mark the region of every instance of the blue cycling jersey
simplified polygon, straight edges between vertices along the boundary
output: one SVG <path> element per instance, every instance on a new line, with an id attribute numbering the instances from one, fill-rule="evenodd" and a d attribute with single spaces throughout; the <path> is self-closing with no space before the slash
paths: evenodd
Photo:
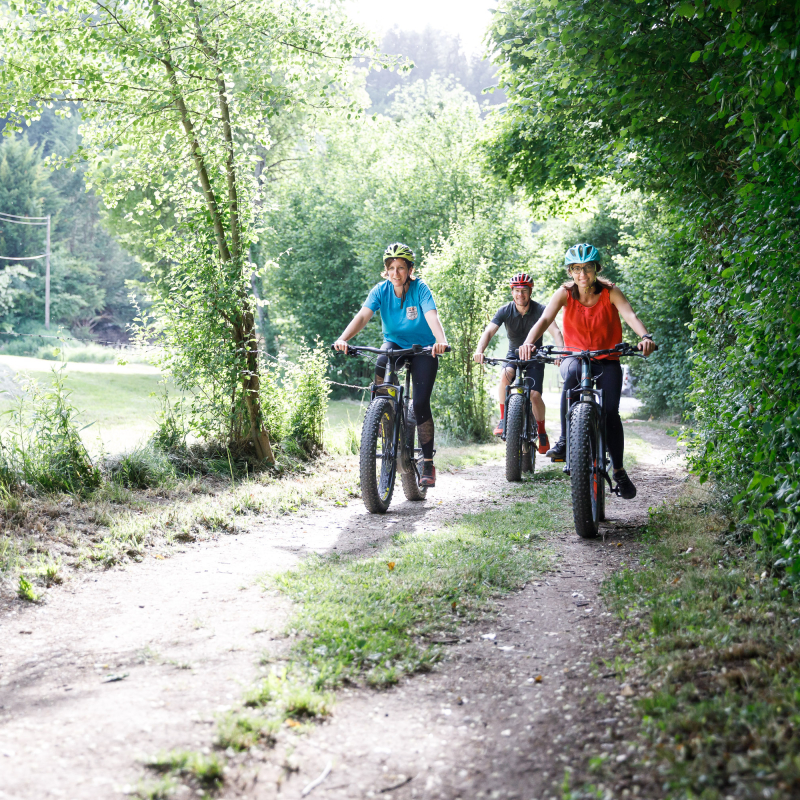
<path id="1" fill-rule="evenodd" d="M 429 346 L 435 344 L 436 340 L 424 316 L 426 312 L 436 309 L 436 304 L 428 287 L 419 279 L 411 281 L 404 298 L 399 298 L 395 295 L 393 284 L 388 279 L 374 286 L 363 305 L 374 312 L 380 311 L 384 341 L 395 343 L 404 349 L 414 345 Z"/>

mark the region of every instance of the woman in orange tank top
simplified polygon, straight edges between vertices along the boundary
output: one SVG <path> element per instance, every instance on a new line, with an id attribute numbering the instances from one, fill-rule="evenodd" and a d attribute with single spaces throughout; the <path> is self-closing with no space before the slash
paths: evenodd
<path id="1" fill-rule="evenodd" d="M 615 285 L 598 277 L 601 267 L 598 251 L 590 244 L 578 244 L 569 249 L 565 257 L 565 265 L 572 280 L 561 287 L 552 297 L 541 317 L 529 334 L 519 351 L 521 359 L 529 359 L 534 349 L 533 344 L 555 320 L 559 310 L 565 309 L 562 326 L 565 347 L 577 350 L 609 349 L 622 342 L 621 317 L 640 338 L 638 347 L 646 357 L 655 349 L 650 335 L 624 295 Z M 636 496 L 636 489 L 623 467 L 624 433 L 619 411 L 622 382 L 622 370 L 617 355 L 600 356 L 602 363 L 592 363 L 593 375 L 597 376 L 597 387 L 603 391 L 606 420 L 606 440 L 613 467 L 613 474 L 623 498 L 630 499 Z M 580 383 L 580 360 L 566 357 L 560 368 L 564 383 L 561 401 L 561 437 L 547 454 L 555 461 L 564 461 L 566 452 L 565 431 L 568 392 Z"/>

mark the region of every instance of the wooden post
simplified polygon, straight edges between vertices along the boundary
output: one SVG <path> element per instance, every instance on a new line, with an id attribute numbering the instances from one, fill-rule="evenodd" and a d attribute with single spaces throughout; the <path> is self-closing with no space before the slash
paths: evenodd
<path id="1" fill-rule="evenodd" d="M 46 262 L 45 285 L 45 328 L 49 331 L 50 325 L 50 245 L 51 223 L 51 216 L 47 215 L 46 240 Z"/>

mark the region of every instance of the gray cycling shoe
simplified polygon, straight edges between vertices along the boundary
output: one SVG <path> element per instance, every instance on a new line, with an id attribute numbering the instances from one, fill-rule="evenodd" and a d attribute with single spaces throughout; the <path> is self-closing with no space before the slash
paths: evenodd
<path id="1" fill-rule="evenodd" d="M 613 473 L 613 477 L 617 484 L 618 495 L 624 499 L 633 499 L 637 494 L 637 490 L 624 469 L 622 469 Z"/>
<path id="2" fill-rule="evenodd" d="M 554 462 L 564 462 L 566 458 L 566 442 L 564 438 L 560 438 L 546 453 L 546 457 L 550 458 Z"/>

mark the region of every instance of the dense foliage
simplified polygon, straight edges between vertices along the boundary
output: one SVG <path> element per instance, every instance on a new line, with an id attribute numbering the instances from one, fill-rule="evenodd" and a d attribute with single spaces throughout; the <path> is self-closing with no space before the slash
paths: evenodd
<path id="1" fill-rule="evenodd" d="M 357 120 L 344 128 L 327 130 L 313 153 L 301 153 L 296 173 L 274 187 L 273 205 L 265 210 L 265 231 L 260 240 L 261 257 L 267 260 L 263 292 L 269 303 L 270 320 L 278 330 L 281 346 L 290 352 L 298 343 L 318 335 L 327 343 L 335 340 L 362 304 L 370 288 L 381 280 L 381 256 L 387 244 L 397 240 L 408 243 L 418 255 L 418 266 L 440 237 L 447 236 L 452 226 L 485 219 L 489 230 L 514 228 L 518 220 L 509 212 L 510 194 L 504 186 L 485 171 L 475 148 L 484 126 L 477 101 L 453 82 L 435 77 L 399 88 L 388 115 Z M 519 247 L 497 255 L 497 269 L 513 270 L 519 261 Z M 337 362 L 348 382 L 357 379 L 358 359 Z M 377 319 L 359 339 L 362 344 L 380 344 Z M 457 292 L 457 284 L 448 284 L 446 291 Z M 450 319 L 443 317 L 446 331 Z"/>
<path id="2" fill-rule="evenodd" d="M 800 574 L 800 441 L 798 437 L 800 386 L 800 322 L 793 270 L 798 251 L 798 181 L 800 8 L 795 3 L 775 0 L 717 0 L 584 3 L 579 0 L 515 0 L 501 4 L 492 28 L 509 104 L 490 152 L 496 169 L 537 198 L 554 188 L 581 189 L 590 181 L 611 176 L 631 187 L 658 193 L 681 226 L 681 284 L 691 287 L 696 429 L 692 460 L 697 471 L 732 493 L 739 491 L 743 508 L 758 525 L 757 536 L 797 578 Z"/>

